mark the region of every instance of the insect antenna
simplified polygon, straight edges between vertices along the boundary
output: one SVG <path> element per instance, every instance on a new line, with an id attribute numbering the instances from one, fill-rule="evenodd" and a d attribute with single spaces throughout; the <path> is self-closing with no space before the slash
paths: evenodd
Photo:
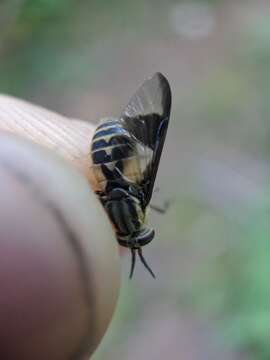
<path id="1" fill-rule="evenodd" d="M 130 274 L 129 278 L 131 279 L 133 275 L 134 270 L 136 261 L 136 253 L 135 249 L 132 249 L 131 247 L 131 253 L 132 257 L 131 266 Z"/>
<path id="2" fill-rule="evenodd" d="M 156 278 L 155 275 L 149 266 L 144 258 L 142 253 L 142 249 L 140 248 L 136 249 L 138 250 L 138 254 L 141 260 L 141 261 L 147 270 L 149 271 L 153 278 Z"/>

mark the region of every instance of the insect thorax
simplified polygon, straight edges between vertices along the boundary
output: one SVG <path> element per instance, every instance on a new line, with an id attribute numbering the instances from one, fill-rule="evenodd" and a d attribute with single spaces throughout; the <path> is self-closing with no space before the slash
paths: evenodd
<path id="1" fill-rule="evenodd" d="M 123 189 L 119 187 L 112 190 L 106 197 L 102 199 L 104 206 L 110 218 L 116 229 L 117 235 L 125 237 L 131 236 L 139 232 L 144 224 L 145 216 L 143 211 L 139 200 L 135 197 L 131 195 L 128 191 Z"/>

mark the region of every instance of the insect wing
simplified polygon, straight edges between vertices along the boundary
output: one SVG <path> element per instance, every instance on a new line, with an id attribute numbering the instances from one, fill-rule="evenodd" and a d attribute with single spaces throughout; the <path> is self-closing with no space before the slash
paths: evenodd
<path id="1" fill-rule="evenodd" d="M 124 110 L 121 116 L 122 126 L 128 130 L 129 132 L 144 149 L 147 165 L 143 175 L 142 185 L 144 190 L 145 198 L 145 207 L 149 204 L 152 194 L 155 180 L 167 130 L 170 115 L 171 103 L 171 93 L 170 86 L 166 78 L 161 73 L 157 73 L 150 79 L 145 81 L 143 84 L 133 96 Z"/>

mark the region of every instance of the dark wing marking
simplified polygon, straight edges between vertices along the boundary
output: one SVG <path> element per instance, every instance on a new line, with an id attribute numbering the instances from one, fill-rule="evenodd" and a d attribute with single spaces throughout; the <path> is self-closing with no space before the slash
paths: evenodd
<path id="1" fill-rule="evenodd" d="M 170 115 L 171 103 L 171 93 L 170 86 L 167 79 L 161 73 L 157 73 L 150 79 L 145 81 L 143 84 L 133 96 L 121 114 L 122 126 L 144 147 L 152 149 L 152 158 L 148 160 L 147 170 L 144 173 L 142 185 L 144 189 L 145 201 L 145 208 L 149 203 L 152 195 L 154 184 L 165 139 Z M 144 152 L 149 155 L 149 150 Z"/>

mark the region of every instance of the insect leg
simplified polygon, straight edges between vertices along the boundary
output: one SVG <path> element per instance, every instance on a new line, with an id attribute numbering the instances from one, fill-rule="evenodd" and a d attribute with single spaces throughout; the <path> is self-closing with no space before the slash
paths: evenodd
<path id="1" fill-rule="evenodd" d="M 150 204 L 150 208 L 155 211 L 162 214 L 166 213 L 166 212 L 170 206 L 171 202 L 170 201 L 166 201 L 163 205 L 164 206 L 160 207 L 156 205 Z"/>

